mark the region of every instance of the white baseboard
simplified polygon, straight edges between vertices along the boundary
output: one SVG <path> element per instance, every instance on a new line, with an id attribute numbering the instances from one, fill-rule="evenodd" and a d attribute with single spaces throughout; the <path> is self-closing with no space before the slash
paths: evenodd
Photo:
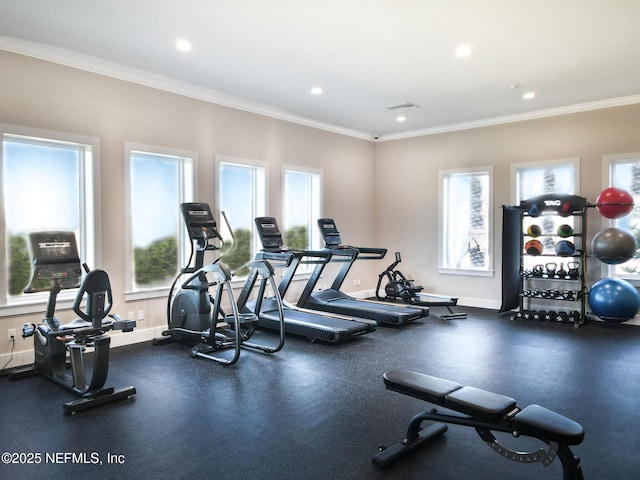
<path id="1" fill-rule="evenodd" d="M 161 336 L 162 331 L 166 330 L 166 326 L 143 329 L 136 328 L 133 332 L 124 333 L 120 332 L 111 334 L 111 342 L 110 347 L 113 348 L 145 342 Z M 23 350 L 13 352 L 13 354 L 6 354 L 0 355 L 0 366 L 4 366 L 8 362 L 7 369 L 29 365 L 34 362 L 33 339 L 30 338 L 23 341 L 21 339 L 17 341 L 16 345 L 20 345 Z"/>

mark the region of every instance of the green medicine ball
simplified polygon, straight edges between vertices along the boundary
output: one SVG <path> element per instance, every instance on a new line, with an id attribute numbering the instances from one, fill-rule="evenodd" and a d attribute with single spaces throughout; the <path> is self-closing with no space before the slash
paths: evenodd
<path id="1" fill-rule="evenodd" d="M 557 231 L 557 235 L 563 238 L 571 237 L 574 233 L 573 227 L 567 224 L 563 224 L 558 227 Z"/>

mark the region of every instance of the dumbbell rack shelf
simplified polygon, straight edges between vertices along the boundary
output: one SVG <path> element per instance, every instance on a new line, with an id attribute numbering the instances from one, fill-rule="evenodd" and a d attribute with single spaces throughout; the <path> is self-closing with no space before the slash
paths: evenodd
<path id="1" fill-rule="evenodd" d="M 587 290 L 585 280 L 586 258 L 583 232 L 586 232 L 586 210 L 588 206 L 586 198 L 572 195 L 547 194 L 522 201 L 520 205 L 520 269 L 519 306 L 513 319 L 554 323 L 579 327 L 586 322 L 586 314 Z M 574 253 L 558 252 L 554 249 L 562 239 L 570 242 L 575 248 Z M 538 240 L 543 247 L 543 251 L 525 248 L 532 239 Z M 556 228 L 566 223 L 572 227 L 572 232 L 560 235 Z M 530 227 L 535 226 L 535 234 Z"/>

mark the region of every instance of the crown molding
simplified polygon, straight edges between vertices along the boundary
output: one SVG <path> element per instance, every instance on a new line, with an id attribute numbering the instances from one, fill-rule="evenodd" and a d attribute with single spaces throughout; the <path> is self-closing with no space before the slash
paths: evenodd
<path id="1" fill-rule="evenodd" d="M 369 141 L 379 142 L 419 137 L 525 121 L 640 103 L 640 94 L 541 110 L 434 127 L 378 136 L 317 121 L 263 104 L 184 82 L 177 81 L 163 76 L 59 48 L 6 36 L 0 36 L 0 49 L 10 52 L 51 62 L 137 84 L 218 105 L 339 134 Z"/>
<path id="2" fill-rule="evenodd" d="M 0 49 L 17 54 L 31 57 L 109 77 L 145 86 L 214 104 L 331 132 L 366 140 L 373 141 L 372 135 L 370 134 L 317 121 L 266 105 L 191 84 L 115 63 L 103 60 L 90 56 L 46 45 L 5 36 L 0 36 Z"/>
<path id="3" fill-rule="evenodd" d="M 629 96 L 590 102 L 517 114 L 484 119 L 476 121 L 445 125 L 436 127 L 380 136 L 378 142 L 432 135 L 486 127 L 537 119 L 583 112 L 614 107 L 636 104 L 640 103 L 640 94 Z"/>

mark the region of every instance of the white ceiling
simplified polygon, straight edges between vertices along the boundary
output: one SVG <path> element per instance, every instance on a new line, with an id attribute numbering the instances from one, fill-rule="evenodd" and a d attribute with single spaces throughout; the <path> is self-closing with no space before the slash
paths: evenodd
<path id="1" fill-rule="evenodd" d="M 640 0 L 156 0 L 0 0 L 0 48 L 43 58 L 241 108 L 359 136 L 392 138 L 621 104 L 640 103 Z M 464 42 L 472 45 L 472 55 L 461 60 L 454 55 L 455 48 Z M 187 53 L 176 50 L 175 42 L 182 37 L 190 41 L 193 48 Z M 407 101 L 419 106 L 402 112 L 388 110 Z M 324 93 L 318 96 L 309 94 L 312 86 L 322 86 Z M 536 98 L 526 101 L 521 96 L 528 91 L 536 91 Z M 395 120 L 400 112 L 407 118 L 402 124 Z"/>

